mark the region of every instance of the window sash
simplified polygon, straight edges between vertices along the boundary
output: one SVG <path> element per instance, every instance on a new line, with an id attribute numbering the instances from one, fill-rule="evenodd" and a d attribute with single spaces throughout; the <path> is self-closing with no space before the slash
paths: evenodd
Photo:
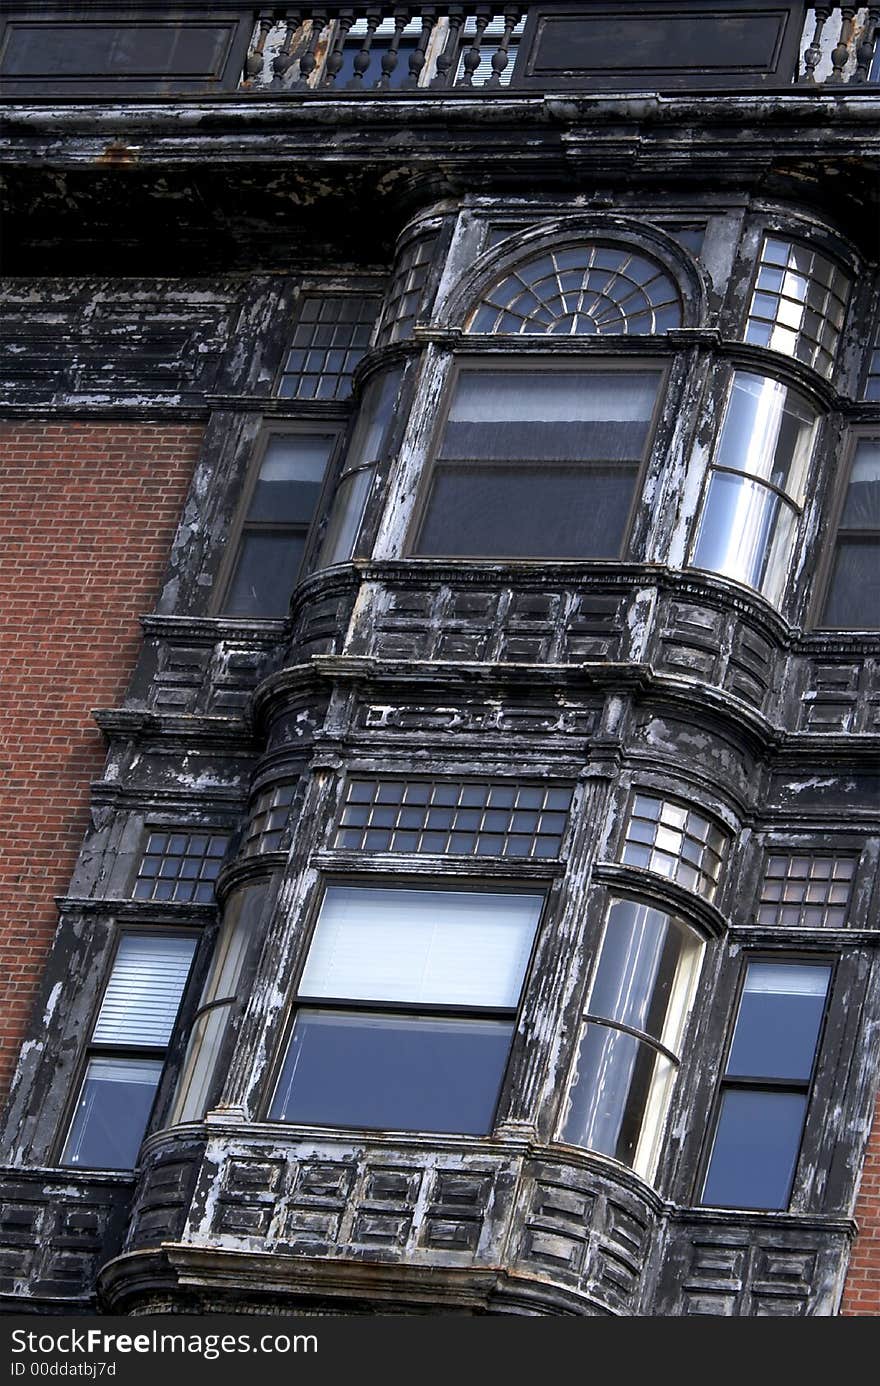
<path id="1" fill-rule="evenodd" d="M 127 933 L 122 935 L 92 1036 L 92 1043 L 113 1046 L 124 1045 L 164 1048 L 169 1042 L 196 948 L 195 937 Z"/>

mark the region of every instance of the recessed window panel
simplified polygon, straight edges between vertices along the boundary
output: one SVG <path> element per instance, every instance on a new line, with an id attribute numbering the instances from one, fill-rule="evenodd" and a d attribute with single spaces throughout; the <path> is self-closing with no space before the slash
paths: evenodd
<path id="1" fill-rule="evenodd" d="M 447 556 L 564 558 L 617 556 L 621 549 L 641 462 L 648 444 L 660 374 L 656 371 L 618 372 L 595 370 L 543 372 L 463 371 L 458 378 L 432 478 L 417 547 L 418 553 Z"/>
<path id="2" fill-rule="evenodd" d="M 822 625 L 845 629 L 867 629 L 880 627 L 880 441 L 863 439 L 857 446 L 851 469 L 833 557 L 830 581 L 822 619 Z"/>
<path id="3" fill-rule="evenodd" d="M 152 1108 L 163 1065 L 162 1060 L 126 1058 L 95 1058 L 89 1061 L 70 1131 L 62 1158 L 62 1165 L 82 1168 L 127 1170 L 134 1166 Z"/>
<path id="4" fill-rule="evenodd" d="M 317 1010 L 301 1012 L 297 1017 L 272 1112 L 272 1119 L 313 1124 L 480 1134 L 490 1129 L 509 1050 L 513 1026 L 510 1021 L 389 1015 Z"/>

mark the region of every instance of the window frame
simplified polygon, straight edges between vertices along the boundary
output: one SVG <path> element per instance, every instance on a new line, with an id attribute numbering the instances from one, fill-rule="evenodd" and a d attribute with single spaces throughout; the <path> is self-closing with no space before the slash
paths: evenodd
<path id="1" fill-rule="evenodd" d="M 205 931 L 193 926 L 127 922 L 115 928 L 111 947 L 90 1010 L 84 1032 L 88 1037 L 82 1044 L 71 1077 L 67 1098 L 63 1106 L 55 1138 L 50 1148 L 50 1163 L 64 1170 L 101 1170 L 105 1173 L 131 1172 L 114 1166 L 101 1167 L 63 1163 L 63 1156 L 71 1134 L 91 1061 L 95 1058 L 149 1059 L 162 1062 L 162 1069 L 157 1080 L 140 1144 L 149 1136 L 162 1097 L 168 1059 L 177 1049 L 183 1018 L 189 1015 L 192 988 L 200 973 L 200 947 Z M 94 1042 L 93 1036 L 123 938 L 129 935 L 193 939 L 194 945 L 187 974 L 167 1043 L 163 1046 L 138 1044 Z"/>
<path id="2" fill-rule="evenodd" d="M 728 1214 L 746 1213 L 783 1214 L 790 1211 L 798 1185 L 800 1168 L 810 1136 L 811 1111 L 815 1105 L 817 1082 L 825 1056 L 824 1052 L 842 959 L 840 954 L 827 948 L 805 949 L 793 945 L 777 949 L 741 947 L 732 999 L 724 1021 L 723 1040 L 705 1130 L 697 1163 L 695 1179 L 689 1201 L 693 1208 Z M 782 1092 L 803 1093 L 805 1100 L 804 1112 L 786 1204 L 783 1208 L 769 1208 L 752 1205 L 713 1204 L 705 1201 L 704 1192 L 715 1148 L 725 1092 L 732 1090 L 747 1092 Z M 830 973 L 808 1081 L 735 1075 L 732 1079 L 726 1076 L 749 969 L 751 963 L 788 964 L 830 968 Z"/>
<path id="3" fill-rule="evenodd" d="M 836 626 L 823 623 L 823 613 L 828 603 L 841 531 L 841 519 L 845 508 L 850 481 L 860 442 L 875 442 L 880 449 L 880 421 L 874 424 L 864 423 L 848 427 L 840 465 L 833 487 L 828 508 L 828 526 L 815 574 L 813 599 L 810 605 L 808 627 L 817 632 L 837 633 L 841 638 L 848 638 L 859 631 L 880 632 L 880 615 L 875 626 Z M 844 531 L 848 534 L 876 534 L 876 542 L 880 547 L 880 527 L 875 531 Z"/>
<path id="4" fill-rule="evenodd" d="M 631 560 L 631 547 L 646 478 L 656 451 L 672 367 L 670 355 L 636 351 L 610 355 L 604 342 L 601 351 L 584 350 L 581 339 L 561 339 L 569 348 L 554 354 L 542 338 L 539 350 L 524 349 L 522 337 L 486 336 L 483 350 L 472 349 L 481 339 L 475 334 L 464 351 L 454 353 L 448 365 L 405 538 L 404 557 L 434 563 L 517 563 L 582 565 L 588 563 L 625 562 Z M 510 465 L 503 460 L 467 459 L 444 462 L 439 455 L 459 379 L 466 370 L 477 373 L 502 372 L 512 374 L 580 373 L 587 369 L 613 373 L 654 372 L 658 375 L 657 389 L 641 458 L 634 460 L 633 486 L 617 556 L 568 558 L 483 555 L 476 556 L 424 554 L 417 551 L 425 525 L 433 482 L 438 464 L 453 469 Z M 638 337 L 632 341 L 656 342 L 656 337 Z M 572 463 L 587 469 L 594 463 Z M 571 341 L 577 341 L 577 349 L 571 350 Z"/>
<path id="5" fill-rule="evenodd" d="M 516 1045 L 530 997 L 529 981 L 543 937 L 554 878 L 549 875 L 531 878 L 477 878 L 472 875 L 442 875 L 432 872 L 418 876 L 385 869 L 374 874 L 345 873 L 329 868 L 321 871 L 306 918 L 294 973 L 288 989 L 288 1002 L 258 1108 L 258 1119 L 277 1127 L 305 1125 L 269 1115 L 278 1093 L 299 1011 L 334 1010 L 364 1014 L 509 1021 L 511 1029 L 510 1043 L 490 1121 L 482 1136 L 460 1133 L 475 1139 L 490 1139 L 509 1096 Z M 543 901 L 537 916 L 532 943 L 523 973 L 516 1007 L 482 1007 L 432 1003 L 368 1000 L 334 997 L 300 997 L 299 993 L 329 887 L 414 890 L 477 894 L 541 895 Z M 387 1129 L 332 1123 L 332 1129 L 357 1132 Z M 390 1128 L 404 1135 L 413 1134 L 417 1128 Z"/>
<path id="6" fill-rule="evenodd" d="M 259 432 L 251 446 L 242 488 L 223 542 L 224 550 L 209 611 L 212 616 L 225 620 L 264 621 L 284 621 L 287 616 L 237 615 L 225 611 L 243 548 L 246 532 L 283 534 L 303 528 L 305 541 L 302 559 L 294 583 L 292 592 L 314 571 L 320 525 L 334 494 L 342 447 L 348 429 L 351 407 L 344 409 L 344 418 L 338 401 L 321 402 L 329 411 L 326 419 L 316 413 L 297 419 L 263 419 Z M 273 436 L 309 436 L 326 435 L 333 438 L 311 522 L 306 527 L 268 521 L 248 522 L 248 514 L 263 464 Z M 314 401 L 289 400 L 291 406 L 314 405 Z"/>

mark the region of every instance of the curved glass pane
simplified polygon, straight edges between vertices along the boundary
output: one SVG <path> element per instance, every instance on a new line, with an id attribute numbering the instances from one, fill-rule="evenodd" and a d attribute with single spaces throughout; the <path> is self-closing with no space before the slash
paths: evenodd
<path id="1" fill-rule="evenodd" d="M 542 253 L 512 269 L 486 293 L 466 324 L 468 333 L 530 334 L 581 336 L 601 334 L 659 334 L 681 325 L 682 313 L 678 289 L 664 269 L 647 256 L 617 247 L 587 244 Z"/>
<path id="2" fill-rule="evenodd" d="M 816 410 L 794 390 L 774 379 L 739 371 L 734 374 L 727 408 L 714 462 L 716 466 L 728 468 L 768 481 L 782 490 L 798 505 L 802 500 L 817 419 Z"/>
<path id="3" fill-rule="evenodd" d="M 624 1032 L 588 1023 L 584 1029 L 576 1063 L 562 1135 L 564 1140 L 616 1158 L 649 1179 L 653 1174 L 662 1128 L 676 1070 L 669 1060 L 649 1045 Z"/>
<path id="4" fill-rule="evenodd" d="M 704 949 L 703 941 L 688 927 L 661 911 L 629 901 L 617 901 L 610 910 L 588 1008 L 591 1015 L 619 1022 L 645 1032 L 674 1052 L 678 1051 Z"/>
<path id="5" fill-rule="evenodd" d="M 774 603 L 778 603 L 784 590 L 797 522 L 797 515 L 776 492 L 756 481 L 724 472 L 715 472 L 710 480 L 693 559 L 693 566 L 716 572 L 759 591 Z"/>

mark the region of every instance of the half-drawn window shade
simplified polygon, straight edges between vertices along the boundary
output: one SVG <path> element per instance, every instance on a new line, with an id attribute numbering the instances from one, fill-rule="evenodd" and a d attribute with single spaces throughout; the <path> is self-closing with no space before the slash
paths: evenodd
<path id="1" fill-rule="evenodd" d="M 168 1044 L 196 946 L 196 938 L 129 933 L 122 936 L 92 1038 L 94 1044 L 137 1045 L 163 1047 Z"/>
<path id="2" fill-rule="evenodd" d="M 663 333 L 682 324 L 682 309 L 678 289 L 663 268 L 647 256 L 621 248 L 598 244 L 586 244 L 545 252 L 511 270 L 484 297 L 467 322 L 468 333 L 583 336 Z"/>

